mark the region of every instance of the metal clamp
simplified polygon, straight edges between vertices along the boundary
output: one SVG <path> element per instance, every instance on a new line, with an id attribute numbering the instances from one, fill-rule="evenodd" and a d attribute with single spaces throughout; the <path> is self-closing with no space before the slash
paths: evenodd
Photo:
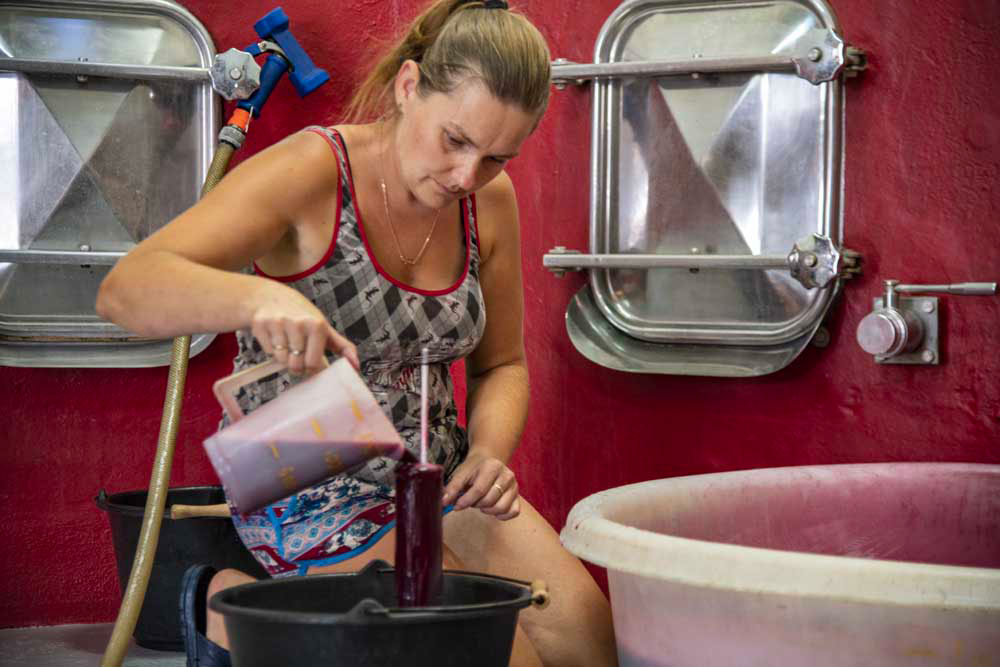
<path id="1" fill-rule="evenodd" d="M 246 51 L 253 56 L 258 56 L 267 53 L 275 54 L 281 57 L 288 63 L 289 71 L 294 71 L 294 64 L 292 60 L 281 46 L 275 42 L 268 39 L 264 39 L 247 47 Z"/>
<path id="2" fill-rule="evenodd" d="M 635 61 L 583 64 L 560 58 L 551 63 L 552 83 L 560 90 L 570 83 L 581 84 L 591 80 L 630 77 L 690 76 L 695 79 L 704 74 L 744 72 L 794 72 L 800 77 L 815 84 L 832 81 L 842 74 L 853 77 L 868 67 L 865 51 L 847 45 L 835 31 L 818 29 L 808 32 L 793 48 L 791 53 L 748 58 L 704 58 L 699 54 L 693 54 L 691 59 L 680 61 Z"/>
<path id="3" fill-rule="evenodd" d="M 823 288 L 838 279 L 846 279 L 861 272 L 861 255 L 846 248 L 838 250 L 829 238 L 814 234 L 797 242 L 787 255 L 701 255 L 694 252 L 690 255 L 609 254 L 585 254 L 559 245 L 543 256 L 543 265 L 559 278 L 568 270 L 595 269 L 630 269 L 685 268 L 692 270 L 709 269 L 753 269 L 757 270 L 778 269 L 789 270 L 792 276 L 807 288 Z"/>
<path id="4" fill-rule="evenodd" d="M 925 296 L 912 298 L 898 296 L 905 293 L 968 295 L 995 295 L 998 283 L 966 283 L 935 285 L 901 284 L 896 280 L 885 280 L 884 285 L 884 296 L 873 299 L 873 311 L 864 317 L 858 327 L 856 335 L 859 345 L 867 352 L 873 355 L 878 364 L 892 364 L 938 365 L 939 361 L 939 343 L 938 298 Z"/>

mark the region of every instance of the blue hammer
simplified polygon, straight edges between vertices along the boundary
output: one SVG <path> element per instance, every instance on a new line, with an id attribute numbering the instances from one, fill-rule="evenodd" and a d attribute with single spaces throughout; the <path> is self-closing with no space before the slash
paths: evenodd
<path id="1" fill-rule="evenodd" d="M 260 86 L 250 98 L 237 103 L 237 107 L 250 112 L 256 117 L 283 74 L 290 69 L 289 77 L 299 95 L 304 97 L 330 79 L 328 73 L 315 65 L 291 33 L 289 29 L 289 18 L 279 6 L 267 14 L 253 25 L 262 41 L 248 47 L 244 50 L 254 56 L 260 55 L 266 51 L 270 53 L 261 71 Z"/>

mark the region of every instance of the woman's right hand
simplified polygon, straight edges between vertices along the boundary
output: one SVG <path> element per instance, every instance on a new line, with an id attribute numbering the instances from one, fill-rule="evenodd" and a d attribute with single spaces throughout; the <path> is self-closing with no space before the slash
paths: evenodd
<path id="1" fill-rule="evenodd" d="M 355 345 L 334 329 L 316 306 L 296 290 L 280 284 L 271 282 L 267 295 L 261 304 L 256 307 L 252 314 L 251 331 L 266 353 L 285 365 L 292 374 L 313 373 L 326 368 L 325 351 L 329 350 L 348 359 L 356 370 L 360 370 L 358 355 Z"/>

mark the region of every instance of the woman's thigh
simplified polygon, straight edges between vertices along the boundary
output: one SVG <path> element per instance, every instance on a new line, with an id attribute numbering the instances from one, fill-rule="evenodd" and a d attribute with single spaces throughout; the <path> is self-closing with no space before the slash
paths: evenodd
<path id="1" fill-rule="evenodd" d="M 367 550 L 352 558 L 328 565 L 308 567 L 307 574 L 338 573 L 350 573 L 360 571 L 367 563 L 377 559 L 383 560 L 392 565 L 394 561 L 395 549 L 395 528 L 388 531 Z"/>
<path id="2" fill-rule="evenodd" d="M 553 527 L 522 496 L 520 516 L 508 521 L 500 521 L 473 508 L 451 513 L 444 517 L 444 540 L 465 569 L 525 580 L 543 579 L 551 596 L 551 604 L 545 609 L 528 608 L 521 612 L 519 622 L 546 665 L 570 666 L 575 665 L 614 666 L 617 662 L 610 608 L 606 598 L 582 563 L 562 546 Z"/>
<path id="3" fill-rule="evenodd" d="M 359 571 L 370 562 L 377 559 L 385 561 L 391 565 L 395 563 L 396 530 L 393 528 L 388 531 L 369 548 L 356 556 L 333 564 L 309 567 L 306 574 L 341 573 L 351 573 Z M 448 569 L 467 569 L 448 546 L 444 544 L 443 553 L 443 568 Z"/>

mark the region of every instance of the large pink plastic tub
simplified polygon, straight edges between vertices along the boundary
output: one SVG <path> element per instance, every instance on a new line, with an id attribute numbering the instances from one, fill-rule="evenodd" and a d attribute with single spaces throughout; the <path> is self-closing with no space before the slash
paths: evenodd
<path id="1" fill-rule="evenodd" d="M 785 666 L 1000 665 L 1000 465 L 918 464 L 843 465 L 765 469 L 665 479 L 617 488 L 590 496 L 573 507 L 561 536 L 570 552 L 607 569 L 619 656 L 623 667 Z"/>

